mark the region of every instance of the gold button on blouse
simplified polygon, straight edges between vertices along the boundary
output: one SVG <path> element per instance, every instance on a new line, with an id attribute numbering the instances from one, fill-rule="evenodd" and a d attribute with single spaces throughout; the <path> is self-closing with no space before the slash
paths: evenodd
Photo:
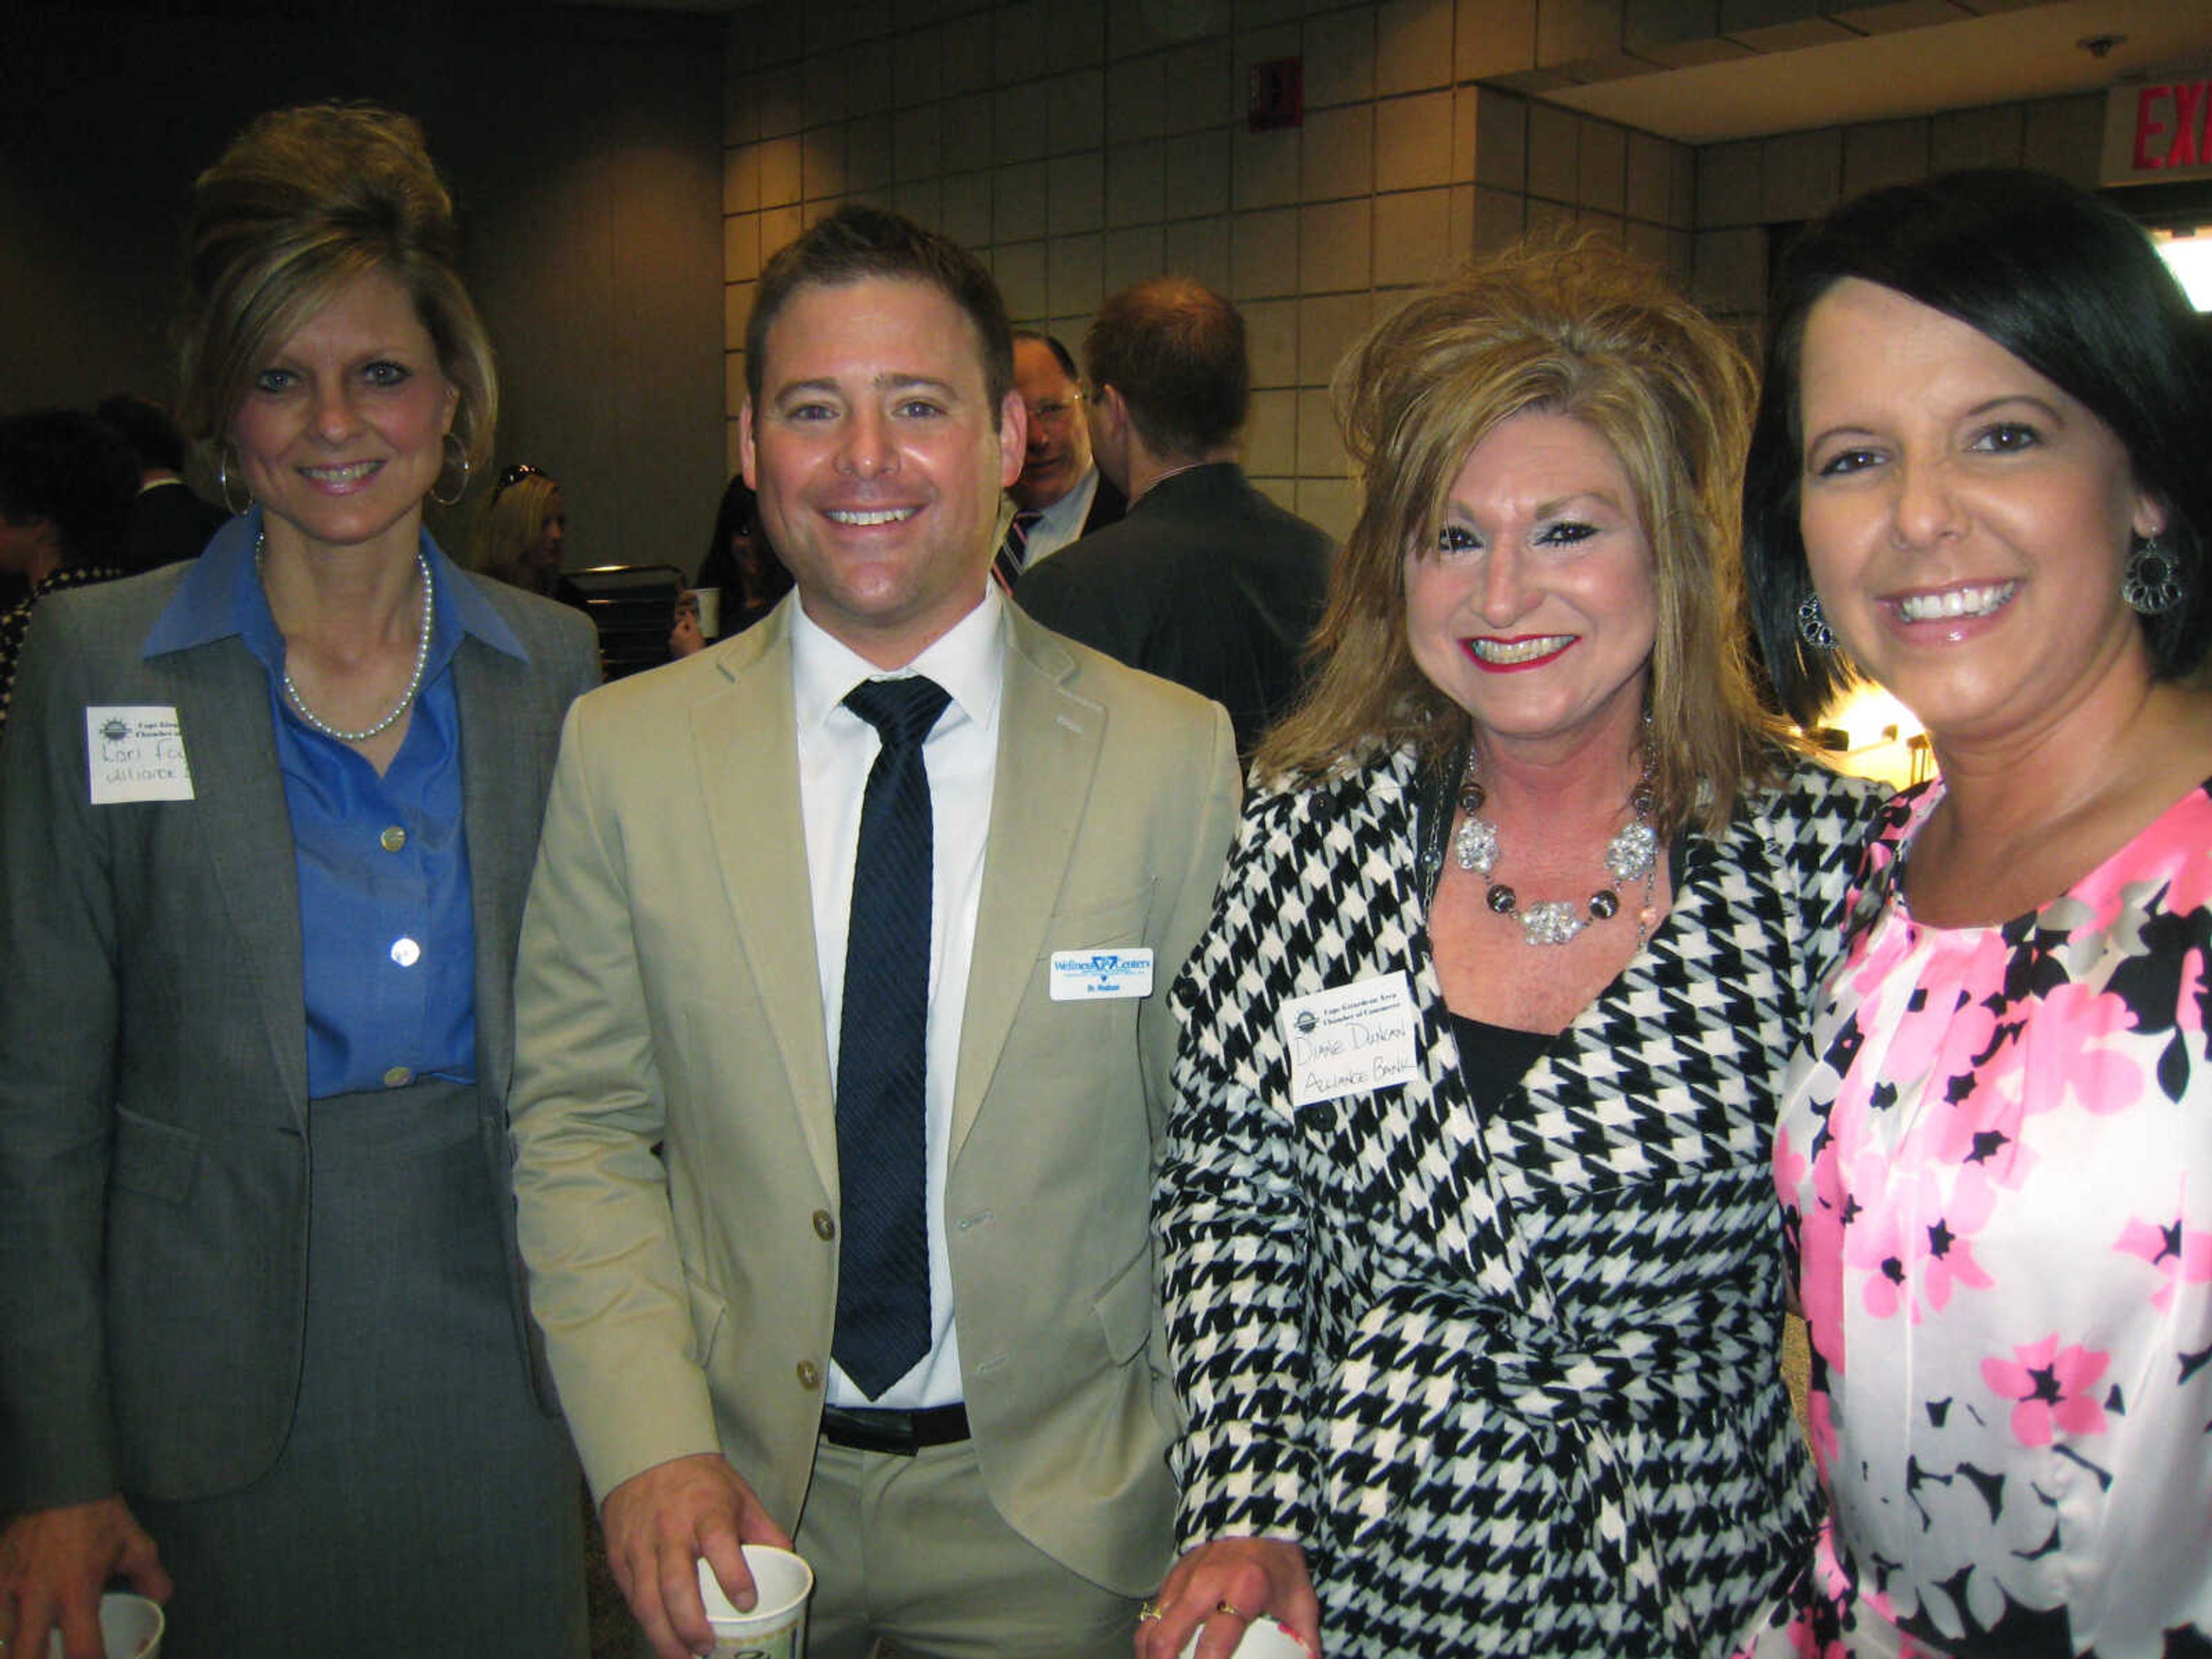
<path id="1" fill-rule="evenodd" d="M 392 1066 L 383 1073 L 382 1081 L 388 1087 L 398 1087 L 405 1085 L 413 1080 L 414 1074 L 410 1067 L 404 1066 Z"/>
<path id="2" fill-rule="evenodd" d="M 826 1210 L 817 1210 L 812 1214 L 812 1226 L 819 1238 L 826 1242 L 834 1238 L 836 1234 L 835 1221 Z"/>
<path id="3" fill-rule="evenodd" d="M 811 1361 L 800 1361 L 795 1370 L 799 1382 L 803 1388 L 811 1391 L 819 1388 L 822 1382 L 822 1375 L 818 1367 Z"/>
<path id="4" fill-rule="evenodd" d="M 393 825 L 384 830 L 379 838 L 381 848 L 388 853 L 397 853 L 404 848 L 407 842 L 406 831 L 402 826 Z"/>

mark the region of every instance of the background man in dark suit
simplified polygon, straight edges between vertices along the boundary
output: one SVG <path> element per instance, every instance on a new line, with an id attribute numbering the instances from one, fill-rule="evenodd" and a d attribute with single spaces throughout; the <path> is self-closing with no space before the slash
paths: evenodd
<path id="1" fill-rule="evenodd" d="M 1243 319 L 1229 301 L 1188 278 L 1164 278 L 1129 288 L 1109 299 L 1087 333 L 1084 349 L 1092 382 L 1091 441 L 1099 468 L 1123 487 L 1130 503 L 1122 522 L 1083 540 L 1022 577 L 1016 599 L 1032 617 L 1129 665 L 1178 682 L 1227 707 L 1244 755 L 1294 696 L 1301 682 L 1300 655 L 1322 612 L 1334 546 L 1324 532 L 1278 507 L 1250 486 L 1235 457 L 1250 396 Z"/>
<path id="2" fill-rule="evenodd" d="M 130 393 L 118 393 L 103 399 L 95 411 L 98 419 L 119 434 L 136 453 L 141 474 L 139 489 L 128 526 L 122 566 L 128 574 L 197 556 L 230 514 L 197 495 L 182 479 L 186 444 L 171 414 L 160 404 Z"/>
<path id="3" fill-rule="evenodd" d="M 1077 539 L 1120 520 L 1127 506 L 1121 489 L 1095 466 L 1084 393 L 1073 357 L 1060 340 L 1046 333 L 1025 329 L 1013 331 L 1014 387 L 1024 404 L 1027 423 L 1022 471 L 1006 492 L 1014 512 L 1002 530 L 999 568 L 1009 585 L 1020 570 L 1045 559 Z"/>

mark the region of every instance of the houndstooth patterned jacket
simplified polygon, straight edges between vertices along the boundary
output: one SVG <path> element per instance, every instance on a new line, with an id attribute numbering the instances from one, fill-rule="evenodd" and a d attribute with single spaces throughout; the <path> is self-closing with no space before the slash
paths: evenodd
<path id="1" fill-rule="evenodd" d="M 1425 934 L 1417 761 L 1404 752 L 1346 776 L 1249 800 L 1212 924 L 1171 994 L 1183 1031 L 1157 1203 L 1170 1350 L 1189 1427 L 1176 1449 L 1183 1548 L 1224 1534 L 1290 1537 L 1307 1550 L 1330 1655 L 1658 1656 L 1725 1654 L 1806 1557 L 1818 1500 L 1776 1360 L 1784 1293 L 1778 1212 L 1768 1162 L 1775 1095 L 1815 987 L 1832 960 L 1851 867 L 1878 802 L 1870 787 L 1805 766 L 1742 805 L 1725 837 L 1680 842 L 1672 910 L 1625 970 L 1529 1069 L 1513 1109 L 1486 1121 L 1467 1090 Z M 1292 997 L 1400 972 L 1412 982 L 1420 1066 L 1405 1085 L 1292 1110 L 1279 1011 Z"/>

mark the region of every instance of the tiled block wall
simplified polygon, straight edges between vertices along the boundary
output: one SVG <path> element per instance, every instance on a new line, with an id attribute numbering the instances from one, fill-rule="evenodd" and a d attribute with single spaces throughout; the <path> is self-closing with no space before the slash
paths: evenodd
<path id="1" fill-rule="evenodd" d="M 1277 500 L 1341 535 L 1355 506 L 1325 387 L 1341 351 L 1395 296 L 1528 228 L 1590 224 L 1686 276 L 1691 270 L 1695 156 L 1684 148 L 1474 82 L 1528 64 L 1536 48 L 1534 0 L 1372 0 L 1352 5 L 1262 0 L 821 0 L 740 9 L 731 23 L 724 200 L 730 437 L 744 393 L 743 335 L 763 258 L 839 201 L 859 198 L 898 208 L 971 246 L 994 268 L 1018 321 L 1046 325 L 1073 344 L 1106 292 L 1168 270 L 1196 275 L 1239 302 L 1249 329 L 1256 382 L 1247 468 Z M 1302 129 L 1247 131 L 1244 89 L 1253 64 L 1302 56 L 1306 114 Z"/>
<path id="2" fill-rule="evenodd" d="M 1697 151 L 1692 292 L 1717 316 L 1753 330 L 1764 308 L 1767 227 L 1814 217 L 1863 191 L 1969 166 L 2027 166 L 2057 174 L 2090 189 L 2096 186 L 2106 101 L 2100 93 L 1944 112 L 1926 118 L 1817 130 L 1756 140 L 1707 145 Z"/>

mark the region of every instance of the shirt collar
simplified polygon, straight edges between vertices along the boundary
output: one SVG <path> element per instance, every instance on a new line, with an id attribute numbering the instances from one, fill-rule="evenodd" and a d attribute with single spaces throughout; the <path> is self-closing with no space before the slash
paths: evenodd
<path id="1" fill-rule="evenodd" d="M 1098 475 L 1095 464 L 1073 487 L 1050 506 L 1042 510 L 1030 534 L 1044 539 L 1074 540 L 1087 516 L 1096 493 Z"/>
<path id="2" fill-rule="evenodd" d="M 794 709 L 800 731 L 820 729 L 854 686 L 864 680 L 924 674 L 941 685 L 968 720 L 986 726 L 994 719 L 1003 677 L 1003 605 L 995 584 L 986 582 L 981 602 L 902 669 L 886 674 L 811 620 L 796 595 L 790 607 Z"/>
<path id="3" fill-rule="evenodd" d="M 149 658 L 201 646 L 228 637 L 240 637 L 265 661 L 274 661 L 278 639 L 254 557 L 261 533 L 262 510 L 258 506 L 223 525 L 181 582 L 145 639 L 141 655 Z M 448 658 L 460 635 L 467 634 L 507 656 L 527 663 L 528 653 L 505 618 L 423 531 L 420 544 L 433 573 L 438 662 Z"/>

